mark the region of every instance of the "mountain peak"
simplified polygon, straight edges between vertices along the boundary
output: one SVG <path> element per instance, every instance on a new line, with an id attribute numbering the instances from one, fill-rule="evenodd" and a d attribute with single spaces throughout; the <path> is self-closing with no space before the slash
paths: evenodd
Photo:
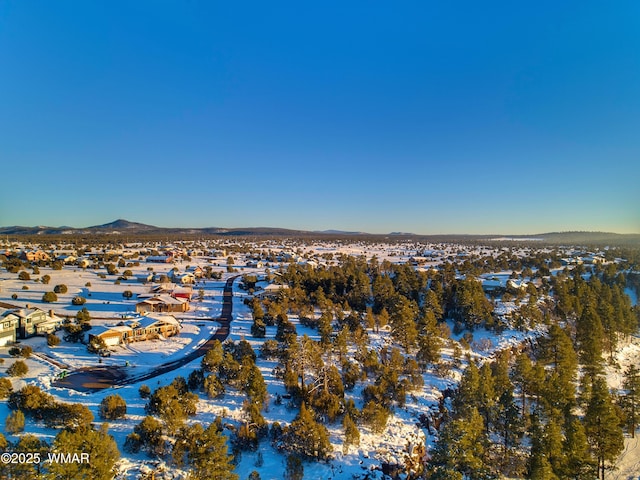
<path id="1" fill-rule="evenodd" d="M 118 219 L 114 221 L 109 223 L 108 223 L 91 227 L 88 228 L 97 229 L 141 229 L 145 230 L 152 229 L 156 229 L 157 227 L 140 223 L 133 222 L 123 219 Z"/>

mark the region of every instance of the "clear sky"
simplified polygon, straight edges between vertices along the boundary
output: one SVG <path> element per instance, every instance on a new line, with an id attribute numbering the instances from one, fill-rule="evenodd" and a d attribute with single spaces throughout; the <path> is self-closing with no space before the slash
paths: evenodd
<path id="1" fill-rule="evenodd" d="M 170 1 L 45 1 L 2 0 L 0 12 L 0 225 L 91 226 L 120 218 L 162 226 L 273 226 L 314 230 L 337 229 L 383 233 L 393 231 L 421 233 L 533 233 L 574 230 L 640 232 L 640 1 L 500 2 L 454 1 L 221 2 L 192 0 Z"/>

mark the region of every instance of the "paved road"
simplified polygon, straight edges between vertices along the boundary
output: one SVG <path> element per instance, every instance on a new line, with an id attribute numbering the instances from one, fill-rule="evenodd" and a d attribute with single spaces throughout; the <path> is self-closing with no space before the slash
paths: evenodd
<path id="1" fill-rule="evenodd" d="M 230 324 L 232 320 L 233 300 L 233 283 L 240 275 L 236 275 L 227 279 L 223 292 L 223 303 L 220 317 L 213 319 L 221 324 L 214 334 L 203 344 L 191 352 L 176 360 L 162 364 L 148 372 L 133 376 L 127 375 L 127 367 L 107 366 L 86 367 L 69 373 L 66 377 L 53 382 L 53 386 L 68 388 L 79 391 L 88 392 L 118 386 L 128 385 L 143 381 L 148 380 L 176 369 L 206 354 L 216 340 L 223 342 L 228 336 L 230 332 Z"/>

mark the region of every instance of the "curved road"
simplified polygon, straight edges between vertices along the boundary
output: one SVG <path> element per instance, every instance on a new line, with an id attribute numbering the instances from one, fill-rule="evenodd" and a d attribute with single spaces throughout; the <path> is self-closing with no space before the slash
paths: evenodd
<path id="1" fill-rule="evenodd" d="M 139 375 L 131 376 L 127 375 L 125 367 L 113 366 L 104 366 L 88 367 L 76 370 L 65 377 L 52 382 L 54 386 L 68 388 L 79 391 L 88 392 L 118 386 L 128 385 L 147 380 L 174 370 L 206 354 L 216 340 L 223 342 L 230 334 L 230 324 L 232 320 L 233 298 L 233 283 L 240 275 L 236 275 L 227 279 L 223 292 L 223 302 L 221 316 L 213 320 L 218 321 L 221 325 L 207 341 L 191 352 L 176 360 L 162 364 L 150 371 Z"/>

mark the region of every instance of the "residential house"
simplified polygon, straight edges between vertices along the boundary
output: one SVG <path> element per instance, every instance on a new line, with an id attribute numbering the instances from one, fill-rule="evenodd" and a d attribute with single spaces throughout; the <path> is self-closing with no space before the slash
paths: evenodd
<path id="1" fill-rule="evenodd" d="M 124 323 L 128 326 L 132 328 L 132 336 L 127 339 L 130 341 L 139 341 L 151 339 L 161 336 L 165 338 L 179 334 L 180 330 L 180 325 L 176 318 L 170 315 L 156 315 L 151 314 L 128 320 Z"/>
<path id="2" fill-rule="evenodd" d="M 173 282 L 178 283 L 185 285 L 191 284 L 195 283 L 195 279 L 196 279 L 195 275 L 189 272 L 178 272 L 174 270 L 169 272 L 170 278 Z"/>
<path id="3" fill-rule="evenodd" d="M 255 293 L 254 297 L 261 298 L 275 298 L 279 296 L 282 291 L 289 289 L 289 285 L 269 284 L 262 291 Z"/>
<path id="4" fill-rule="evenodd" d="M 164 255 L 148 256 L 146 260 L 150 263 L 169 263 L 173 262 L 174 258 L 172 254 L 170 255 Z"/>
<path id="5" fill-rule="evenodd" d="M 41 250 L 26 250 L 22 251 L 19 257 L 21 260 L 25 260 L 31 262 L 37 262 L 43 260 L 50 260 L 50 256 L 45 252 Z"/>
<path id="6" fill-rule="evenodd" d="M 72 264 L 76 262 L 78 258 L 71 254 L 62 254 L 56 257 L 56 261 L 61 261 L 66 264 Z"/>
<path id="7" fill-rule="evenodd" d="M 16 332 L 17 338 L 22 339 L 28 338 L 37 335 L 42 335 L 54 332 L 61 324 L 61 319 L 56 316 L 52 311 L 46 312 L 38 308 L 28 308 L 12 310 L 4 314 L 4 321 L 11 321 L 16 320 Z"/>
<path id="8" fill-rule="evenodd" d="M 8 310 L 0 308 L 0 346 L 5 346 L 12 343 L 15 343 L 17 339 L 16 335 L 16 331 L 18 326 L 18 321 L 17 317 L 13 316 L 7 316 L 7 314 L 11 313 L 11 310 Z"/>
<path id="9" fill-rule="evenodd" d="M 151 292 L 154 294 L 170 294 L 173 290 L 175 287 L 172 283 L 168 282 L 167 283 L 163 283 L 159 285 L 157 285 L 151 288 Z"/>
<path id="10" fill-rule="evenodd" d="M 101 338 L 107 346 L 115 346 L 121 344 L 137 341 L 141 341 L 153 339 L 160 337 L 165 337 L 165 338 L 179 334 L 181 328 L 179 323 L 176 318 L 170 315 L 149 314 L 127 320 L 113 326 L 99 326 L 92 328 L 89 337 L 90 342 L 93 337 Z"/>
<path id="11" fill-rule="evenodd" d="M 184 299 L 188 301 L 191 301 L 193 295 L 193 291 L 192 287 L 188 286 L 177 286 L 171 291 L 171 296 L 177 299 Z"/>
<path id="12" fill-rule="evenodd" d="M 94 326 L 89 333 L 89 342 L 95 337 L 101 338 L 107 347 L 114 346 L 128 342 L 133 335 L 133 330 L 130 326 L 124 325 L 117 325 L 113 326 Z"/>
<path id="13" fill-rule="evenodd" d="M 591 265 L 603 264 L 606 263 L 606 259 L 604 257 L 597 255 L 590 255 L 583 258 L 584 263 Z"/>
<path id="14" fill-rule="evenodd" d="M 183 298 L 175 298 L 169 295 L 163 294 L 143 300 L 136 304 L 136 313 L 164 313 L 175 312 L 177 313 L 189 311 L 189 301 Z"/>
<path id="15" fill-rule="evenodd" d="M 187 268 L 187 272 L 191 274 L 196 278 L 201 278 L 203 277 L 205 273 L 203 269 L 199 266 L 189 266 L 191 267 Z"/>

